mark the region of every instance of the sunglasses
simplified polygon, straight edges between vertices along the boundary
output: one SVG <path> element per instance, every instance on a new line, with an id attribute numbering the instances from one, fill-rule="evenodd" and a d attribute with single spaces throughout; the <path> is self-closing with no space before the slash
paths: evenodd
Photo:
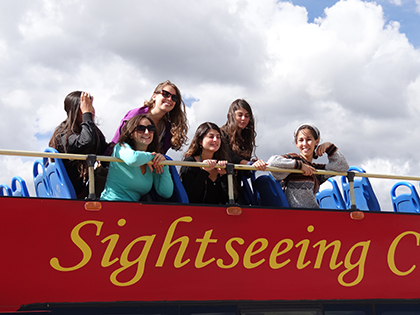
<path id="1" fill-rule="evenodd" d="M 171 93 L 165 90 L 163 90 L 155 92 L 158 94 L 163 94 L 161 95 L 165 98 L 171 98 L 172 100 L 172 101 L 176 102 L 176 103 L 180 101 L 180 100 L 179 96 L 175 94 L 171 94 Z"/>
<path id="2" fill-rule="evenodd" d="M 146 128 L 149 132 L 150 133 L 154 133 L 156 131 L 156 127 L 153 125 L 143 126 L 145 125 L 138 125 L 135 127 L 135 131 L 142 132 L 144 133 L 146 130 Z"/>

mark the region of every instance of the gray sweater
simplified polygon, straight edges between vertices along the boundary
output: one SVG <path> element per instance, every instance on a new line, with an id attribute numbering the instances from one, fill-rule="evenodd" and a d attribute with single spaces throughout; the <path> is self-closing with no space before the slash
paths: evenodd
<path id="1" fill-rule="evenodd" d="M 291 208 L 320 208 L 316 200 L 316 194 L 319 190 L 320 185 L 326 181 L 331 176 L 325 175 L 319 175 L 313 174 L 310 176 L 305 176 L 300 173 L 270 172 L 276 180 L 283 181 L 285 188 L 285 194 Z M 290 153 L 285 155 L 276 155 L 271 157 L 268 161 L 268 165 L 272 167 L 276 167 L 284 169 L 301 169 L 303 163 L 320 170 L 328 170 L 338 172 L 347 172 L 349 166 L 345 157 L 339 149 L 332 144 L 326 151 L 328 155 L 328 163 L 326 164 L 313 163 L 309 162 L 301 156 L 294 153 Z"/>

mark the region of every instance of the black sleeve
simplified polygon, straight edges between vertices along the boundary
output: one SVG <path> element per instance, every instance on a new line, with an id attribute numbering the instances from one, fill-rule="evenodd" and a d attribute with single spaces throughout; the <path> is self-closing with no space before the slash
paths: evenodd
<path id="1" fill-rule="evenodd" d="M 190 203 L 202 203 L 206 187 L 206 180 L 208 179 L 209 173 L 205 171 L 198 167 L 194 167 L 182 166 L 180 170 L 180 177 L 189 199 Z M 195 161 L 194 157 L 188 157 L 183 161 Z"/>
<path id="2" fill-rule="evenodd" d="M 92 119 L 92 113 L 83 113 L 83 121 L 81 124 L 82 129 L 79 135 L 75 134 L 71 134 L 67 140 L 66 144 L 68 153 L 85 153 L 89 152 L 91 153 L 95 152 L 97 144 L 96 127 Z"/>

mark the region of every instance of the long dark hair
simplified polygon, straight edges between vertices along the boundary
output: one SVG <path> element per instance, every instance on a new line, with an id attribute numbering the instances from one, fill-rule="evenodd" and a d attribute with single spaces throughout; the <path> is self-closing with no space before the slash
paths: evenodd
<path id="1" fill-rule="evenodd" d="M 118 142 L 121 146 L 125 143 L 129 144 L 134 150 L 134 140 L 132 136 L 132 135 L 135 131 L 136 126 L 138 126 L 143 118 L 145 118 L 149 121 L 151 125 L 155 126 L 155 124 L 152 119 L 146 116 L 148 115 L 140 114 L 142 115 L 137 115 L 128 120 L 126 124 L 123 126 L 121 134 L 119 138 Z M 152 142 L 149 144 L 146 151 L 149 152 L 159 152 L 159 145 L 158 136 L 154 133 Z"/>
<path id="2" fill-rule="evenodd" d="M 227 121 L 221 128 L 224 137 L 229 139 L 229 146 L 234 153 L 239 156 L 247 160 L 251 160 L 251 158 L 255 149 L 255 139 L 257 135 L 255 128 L 255 123 L 254 118 L 251 107 L 248 102 L 243 99 L 237 99 L 233 101 L 229 108 L 227 116 Z M 248 112 L 250 120 L 247 126 L 242 130 L 240 135 L 237 131 L 237 127 L 235 117 L 235 111 L 241 108 L 245 109 Z"/>
<path id="3" fill-rule="evenodd" d="M 170 86 L 175 89 L 177 96 L 179 96 L 179 100 L 171 111 L 163 117 L 170 123 L 171 128 L 170 130 L 172 137 L 171 139 L 172 149 L 179 150 L 187 142 L 187 138 L 188 126 L 186 113 L 185 104 L 182 99 L 181 93 L 178 87 L 170 81 L 168 80 L 158 84 L 153 92 L 154 94 L 161 91 L 165 86 Z M 145 101 L 143 104 L 151 109 L 155 106 L 155 101 L 152 96 L 149 101 Z"/>
<path id="4" fill-rule="evenodd" d="M 79 121 L 80 105 L 80 99 L 82 92 L 80 91 L 73 91 L 66 96 L 64 102 L 64 109 L 67 113 L 67 117 L 55 130 L 49 142 L 49 146 L 55 149 L 61 153 L 72 153 L 67 151 L 67 142 L 69 137 L 73 134 L 80 135 L 82 130 L 81 121 Z M 95 124 L 95 135 L 96 139 L 94 148 L 89 149 L 89 152 L 82 152 L 85 153 L 89 153 L 96 154 L 101 151 L 101 140 L 104 136 L 97 126 Z M 76 164 L 81 178 L 85 178 L 87 174 L 87 166 L 86 161 L 72 161 L 71 164 Z"/>
<path id="5" fill-rule="evenodd" d="M 219 127 L 215 124 L 211 122 L 205 122 L 198 127 L 189 147 L 184 156 L 186 157 L 193 156 L 199 156 L 202 152 L 202 147 L 200 143 L 206 135 L 211 129 L 218 131 L 221 136 L 221 131 Z M 213 159 L 220 160 L 228 160 L 228 154 L 227 149 L 222 137 L 221 138 L 221 144 L 219 150 L 214 153 Z"/>
<path id="6" fill-rule="evenodd" d="M 78 120 L 80 108 L 80 101 L 81 91 L 75 91 L 70 93 L 65 97 L 64 104 L 64 108 L 67 114 L 67 118 L 56 128 L 49 142 L 49 146 L 54 148 L 61 152 L 67 153 L 67 149 L 65 144 L 71 134 L 80 134 L 81 130 L 81 122 Z M 65 139 L 64 144 L 61 140 L 62 135 L 65 135 Z"/>

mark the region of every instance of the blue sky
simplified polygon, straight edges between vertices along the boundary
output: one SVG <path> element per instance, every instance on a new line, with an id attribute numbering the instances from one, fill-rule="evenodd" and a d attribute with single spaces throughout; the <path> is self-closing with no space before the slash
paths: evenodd
<path id="1" fill-rule="evenodd" d="M 416 48 L 420 47 L 420 13 L 416 11 L 417 7 L 415 0 L 401 0 L 401 3 L 397 1 L 380 0 L 375 2 L 383 7 L 384 15 L 388 22 L 391 20 L 400 22 L 400 31 L 405 34 L 409 40 Z M 293 4 L 305 7 L 308 12 L 308 18 L 309 22 L 313 22 L 316 18 L 324 16 L 324 9 L 332 6 L 339 1 L 333 0 L 290 0 Z"/>

